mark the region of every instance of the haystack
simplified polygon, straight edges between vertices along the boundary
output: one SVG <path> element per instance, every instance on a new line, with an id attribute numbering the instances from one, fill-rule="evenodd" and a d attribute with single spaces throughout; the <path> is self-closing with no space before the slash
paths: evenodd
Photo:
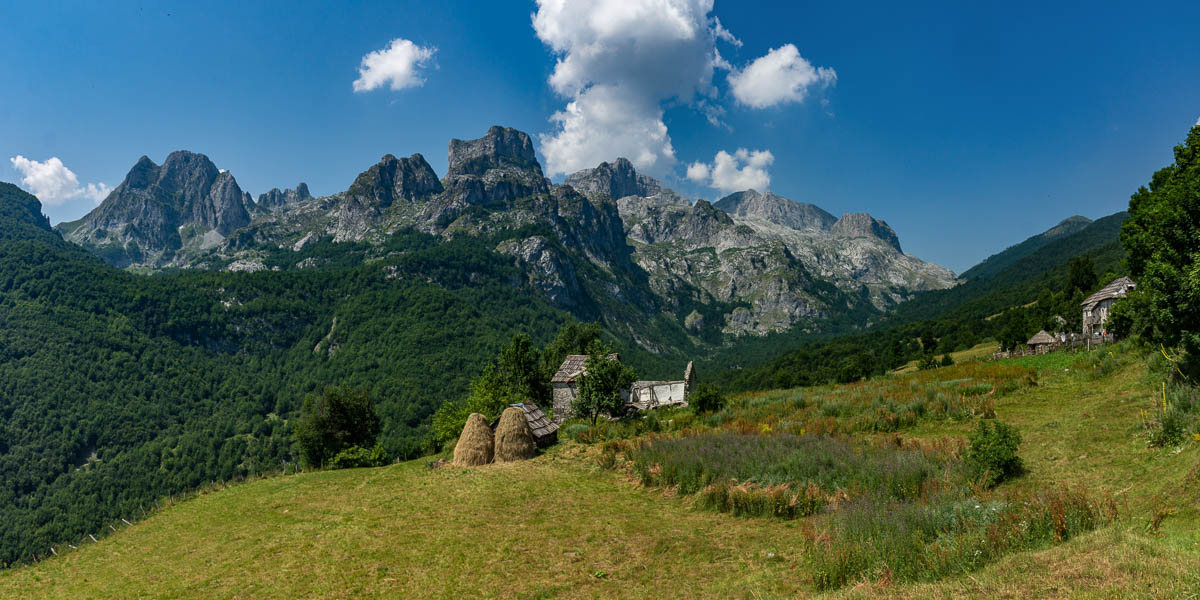
<path id="1" fill-rule="evenodd" d="M 484 415 L 477 413 L 472 413 L 468 418 L 454 450 L 454 463 L 461 466 L 471 466 L 484 465 L 493 461 L 493 434 Z"/>
<path id="2" fill-rule="evenodd" d="M 523 409 L 519 407 L 508 407 L 501 415 L 495 434 L 495 459 L 496 463 L 524 460 L 532 458 L 536 455 L 536 447 L 532 433 Z"/>

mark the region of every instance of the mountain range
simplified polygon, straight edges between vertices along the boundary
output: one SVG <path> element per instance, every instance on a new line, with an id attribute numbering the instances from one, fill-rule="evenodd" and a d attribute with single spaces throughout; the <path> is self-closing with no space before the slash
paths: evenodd
<path id="1" fill-rule="evenodd" d="M 80 220 L 57 225 L 60 235 L 119 267 L 256 271 L 267 268 L 268 259 L 282 251 L 297 253 L 314 242 L 361 243 L 355 249 L 376 258 L 396 232 L 410 228 L 446 239 L 465 234 L 495 241 L 495 250 L 517 262 L 529 283 L 554 305 L 585 319 L 597 319 L 633 331 L 638 321 L 665 315 L 694 339 L 715 341 L 738 335 L 776 333 L 795 328 L 819 332 L 830 319 L 864 320 L 924 291 L 949 288 L 958 281 L 951 271 L 903 253 L 898 235 L 885 222 L 859 212 L 837 218 L 813 204 L 796 202 L 767 191 L 745 190 L 711 202 L 685 199 L 621 158 L 570 175 L 559 185 L 543 176 L 530 135 L 496 125 L 478 140 L 450 140 L 447 172 L 440 179 L 420 153 L 402 159 L 389 154 L 357 176 L 344 192 L 313 198 L 304 182 L 287 190 L 274 189 L 253 200 L 229 174 L 200 153 L 173 151 L 160 166 L 142 156 L 119 186 L 93 211 Z M 295 263 L 291 268 L 320 268 L 323 258 Z M 646 337 L 638 343 L 653 351 L 659 343 Z"/>

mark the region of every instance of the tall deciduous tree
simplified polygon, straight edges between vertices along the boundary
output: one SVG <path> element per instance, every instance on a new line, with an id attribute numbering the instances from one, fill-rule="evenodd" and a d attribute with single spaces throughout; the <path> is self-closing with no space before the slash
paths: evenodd
<path id="1" fill-rule="evenodd" d="M 1096 286 L 1098 282 L 1094 263 L 1088 256 L 1076 256 L 1070 263 L 1069 267 L 1068 288 L 1068 292 L 1076 290 L 1086 293 Z"/>
<path id="2" fill-rule="evenodd" d="M 576 415 L 590 420 L 593 427 L 600 415 L 621 416 L 626 405 L 621 391 L 627 390 L 637 377 L 633 369 L 624 365 L 617 359 L 609 357 L 611 349 L 599 342 L 594 342 L 589 348 L 589 356 L 585 364 L 586 373 L 579 378 L 579 392 L 572 403 L 572 410 Z"/>
<path id="3" fill-rule="evenodd" d="M 1200 371 L 1200 125 L 1192 128 L 1185 142 L 1174 149 L 1175 163 L 1154 173 L 1148 188 L 1142 186 L 1130 199 L 1130 216 L 1123 225 L 1121 239 L 1128 252 L 1128 263 L 1132 277 L 1138 284 L 1134 300 L 1136 328 L 1156 342 L 1182 346 L 1188 357 L 1188 363 L 1193 373 Z"/>
<path id="4" fill-rule="evenodd" d="M 373 446 L 380 431 L 381 423 L 375 409 L 375 405 L 368 392 L 341 387 L 326 387 L 319 396 L 310 396 L 306 398 L 297 424 L 294 430 L 293 437 L 308 465 L 322 467 L 339 452 L 352 446 L 368 448 Z"/>

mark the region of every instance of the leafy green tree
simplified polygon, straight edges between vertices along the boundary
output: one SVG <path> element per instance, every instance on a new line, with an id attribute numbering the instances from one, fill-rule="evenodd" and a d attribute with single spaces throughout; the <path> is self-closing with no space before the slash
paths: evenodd
<path id="1" fill-rule="evenodd" d="M 719 387 L 712 385 L 703 383 L 698 385 L 696 389 L 689 394 L 688 401 L 697 413 L 709 413 L 716 412 L 725 407 L 726 399 Z"/>
<path id="2" fill-rule="evenodd" d="M 586 353 L 591 344 L 600 340 L 603 332 L 599 324 L 595 322 L 584 324 L 574 320 L 570 320 L 561 327 L 555 339 L 544 347 L 541 353 L 541 363 L 542 381 L 549 382 L 567 356 L 573 354 L 582 354 Z"/>
<path id="3" fill-rule="evenodd" d="M 1155 172 L 1147 188 L 1143 186 L 1131 196 L 1128 219 L 1123 224 L 1121 239 L 1128 253 L 1128 264 L 1132 278 L 1138 283 L 1135 320 L 1142 322 L 1131 326 L 1147 333 L 1152 341 L 1183 348 L 1186 354 L 1185 366 L 1192 375 L 1200 371 L 1200 254 L 1197 250 L 1200 246 L 1200 125 L 1191 129 L 1184 143 L 1174 148 L 1175 163 Z"/>
<path id="4" fill-rule="evenodd" d="M 501 349 L 494 361 L 486 367 L 482 373 L 471 382 L 469 394 L 465 400 L 453 400 L 444 403 L 433 416 L 433 432 L 437 443 L 444 444 L 458 437 L 470 413 L 479 413 L 490 419 L 497 417 L 510 404 L 532 402 L 544 407 L 550 403 L 549 377 L 544 377 L 539 367 L 539 352 L 533 348 L 529 337 L 523 334 L 516 334 L 509 345 Z"/>
<path id="5" fill-rule="evenodd" d="M 625 408 L 625 400 L 622 395 L 638 377 L 631 367 L 624 366 L 618 359 L 609 358 L 612 349 L 599 342 L 594 342 L 589 348 L 589 356 L 585 364 L 586 371 L 579 379 L 579 391 L 572 403 L 571 407 L 574 414 L 589 420 L 594 427 L 600 415 L 606 414 L 615 417 L 623 416 Z"/>
<path id="6" fill-rule="evenodd" d="M 324 389 L 320 395 L 311 395 L 305 399 L 301 414 L 293 433 L 293 438 L 307 464 L 319 468 L 343 450 L 353 446 L 364 448 L 373 446 L 380 431 L 381 425 L 371 395 L 365 391 L 329 386 Z"/>
<path id="7" fill-rule="evenodd" d="M 1008 321 L 1004 328 L 998 336 L 998 340 L 1005 351 L 1011 351 L 1021 347 L 1026 343 L 1029 338 L 1028 327 L 1024 315 L 1018 311 L 1010 311 L 1011 314 L 1007 315 Z"/>
<path id="8" fill-rule="evenodd" d="M 1088 256 L 1077 256 L 1070 262 L 1068 280 L 1068 290 L 1078 290 L 1086 293 L 1094 288 L 1097 284 L 1097 277 L 1094 263 Z"/>

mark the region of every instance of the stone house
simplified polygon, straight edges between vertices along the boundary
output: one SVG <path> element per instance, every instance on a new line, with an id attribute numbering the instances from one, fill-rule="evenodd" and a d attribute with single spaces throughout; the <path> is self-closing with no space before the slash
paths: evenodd
<path id="1" fill-rule="evenodd" d="M 676 381 L 635 381 L 624 394 L 626 405 L 630 408 L 642 411 L 665 406 L 687 406 L 687 398 L 695 384 L 695 373 L 693 363 L 689 362 L 686 366 L 683 379 Z M 572 414 L 571 405 L 579 393 L 578 380 L 586 371 L 587 355 L 568 355 L 551 380 L 553 403 L 553 422 L 562 423 Z M 611 360 L 619 360 L 618 354 L 612 354 L 607 357 Z"/>
<path id="2" fill-rule="evenodd" d="M 693 363 L 689 362 L 686 367 L 683 380 L 674 381 L 638 381 L 632 384 L 627 404 L 639 410 L 643 411 L 665 406 L 688 406 L 687 398 L 695 384 L 695 375 Z"/>
<path id="3" fill-rule="evenodd" d="M 1097 292 L 1085 299 L 1082 303 L 1082 310 L 1083 334 L 1085 339 L 1090 340 L 1108 335 L 1104 326 L 1108 319 L 1111 307 L 1118 300 L 1125 297 L 1129 291 L 1136 287 L 1136 283 L 1127 277 L 1121 277 L 1114 280 Z"/>
<path id="4" fill-rule="evenodd" d="M 571 413 L 571 405 L 579 393 L 577 379 L 586 372 L 587 355 L 568 355 L 560 366 L 551 380 L 553 419 L 555 423 L 562 423 Z M 614 353 L 607 357 L 612 360 L 619 360 L 619 356 Z"/>

